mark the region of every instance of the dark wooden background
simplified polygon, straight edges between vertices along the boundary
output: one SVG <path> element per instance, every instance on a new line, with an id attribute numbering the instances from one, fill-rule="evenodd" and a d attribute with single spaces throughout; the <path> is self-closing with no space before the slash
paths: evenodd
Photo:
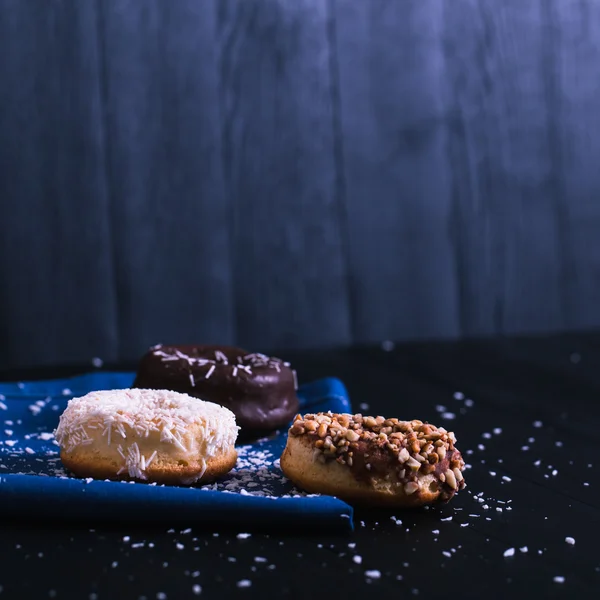
<path id="1" fill-rule="evenodd" d="M 490 335 L 597 327 L 600 321 L 600 2 L 593 0 L 67 0 L 0 0 L 0 366 L 136 357 L 150 343 L 196 341 L 234 342 L 257 348 L 321 346 L 380 340 Z"/>

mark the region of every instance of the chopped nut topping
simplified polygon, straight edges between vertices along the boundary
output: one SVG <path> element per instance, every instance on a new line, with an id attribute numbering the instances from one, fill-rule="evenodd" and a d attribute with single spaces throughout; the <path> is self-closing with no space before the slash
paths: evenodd
<path id="1" fill-rule="evenodd" d="M 350 468 L 357 478 L 371 483 L 375 479 L 386 479 L 394 485 L 402 486 L 405 494 L 410 495 L 417 493 L 420 487 L 416 481 L 419 475 L 434 475 L 442 484 L 441 500 L 446 500 L 465 486 L 462 472 L 465 466 L 459 451 L 454 446 L 456 439 L 453 433 L 418 420 L 406 421 L 354 414 L 318 413 L 296 417 L 289 432 L 291 436 L 305 436 L 312 442 L 315 460 L 324 463 L 333 460 Z"/>

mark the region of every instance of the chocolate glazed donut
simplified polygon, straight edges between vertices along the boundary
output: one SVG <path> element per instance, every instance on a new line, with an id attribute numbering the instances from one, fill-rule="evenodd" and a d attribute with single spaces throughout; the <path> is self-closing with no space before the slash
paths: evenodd
<path id="1" fill-rule="evenodd" d="M 256 353 L 249 353 L 240 348 L 210 345 L 198 346 L 189 345 L 175 346 L 158 345 L 151 348 L 141 359 L 133 388 L 165 389 L 183 393 L 225 406 L 235 414 L 237 423 L 245 434 L 259 434 L 287 425 L 298 411 L 298 406 L 296 374 L 286 361 Z"/>

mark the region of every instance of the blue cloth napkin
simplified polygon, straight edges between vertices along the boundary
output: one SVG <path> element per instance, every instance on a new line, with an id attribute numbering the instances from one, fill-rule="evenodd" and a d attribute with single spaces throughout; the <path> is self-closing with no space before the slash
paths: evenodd
<path id="1" fill-rule="evenodd" d="M 215 483 L 200 487 L 155 486 L 150 484 L 76 479 L 63 469 L 52 434 L 69 399 L 95 390 L 129 388 L 133 381 L 134 373 L 98 371 L 70 379 L 0 384 L 0 508 L 4 516 L 159 522 L 166 523 L 175 521 L 206 525 L 212 528 L 233 527 L 241 531 L 304 528 L 308 521 L 319 530 L 353 530 L 352 508 L 337 498 L 304 494 L 284 478 L 279 467 L 279 459 L 286 442 L 287 429 L 251 444 L 238 446 L 238 464 L 230 474 Z M 350 412 L 350 401 L 343 383 L 333 377 L 300 386 L 298 393 L 302 412 Z"/>

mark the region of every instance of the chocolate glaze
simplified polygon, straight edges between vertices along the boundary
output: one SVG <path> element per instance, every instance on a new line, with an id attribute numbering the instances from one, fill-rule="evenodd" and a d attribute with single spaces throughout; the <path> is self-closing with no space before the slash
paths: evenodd
<path id="1" fill-rule="evenodd" d="M 296 376 L 290 365 L 277 358 L 247 352 L 240 348 L 213 345 L 195 346 L 191 345 L 171 346 L 158 345 L 150 349 L 141 359 L 133 388 L 168 389 L 222 405 L 234 412 L 237 423 L 245 433 L 262 433 L 287 425 L 299 409 L 296 392 Z"/>

